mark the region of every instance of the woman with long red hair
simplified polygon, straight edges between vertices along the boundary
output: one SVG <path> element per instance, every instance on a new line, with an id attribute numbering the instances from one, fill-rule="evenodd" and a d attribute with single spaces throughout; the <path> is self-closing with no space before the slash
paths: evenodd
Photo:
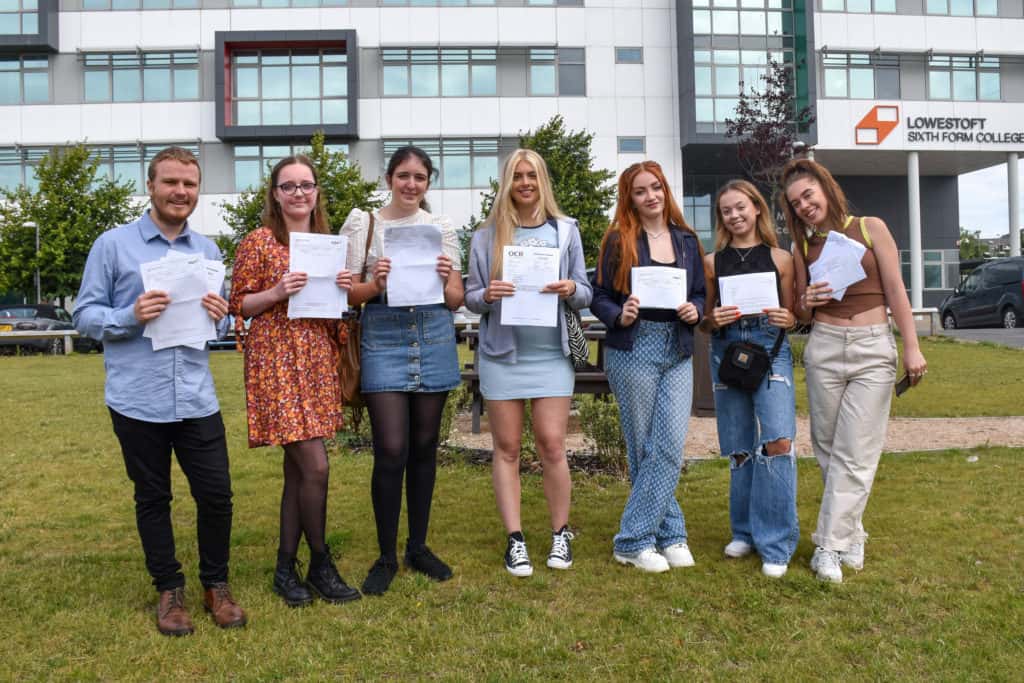
<path id="1" fill-rule="evenodd" d="M 705 286 L 702 249 L 695 231 L 688 225 L 670 191 L 662 169 L 655 161 L 642 161 L 627 168 L 619 177 L 616 215 L 602 242 L 591 310 L 607 326 L 605 370 L 619 406 L 621 427 L 625 438 L 632 487 L 614 542 L 614 559 L 652 573 L 693 565 L 683 513 L 674 495 L 683 462 L 683 451 L 692 401 L 692 376 L 693 330 L 704 310 Z M 632 271 L 653 266 L 682 269 L 686 301 L 674 309 L 647 307 L 631 289 Z"/>

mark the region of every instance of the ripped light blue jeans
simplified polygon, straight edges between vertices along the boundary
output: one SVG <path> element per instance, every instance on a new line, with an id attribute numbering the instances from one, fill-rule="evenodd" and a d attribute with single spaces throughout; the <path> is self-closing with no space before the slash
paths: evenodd
<path id="1" fill-rule="evenodd" d="M 768 374 L 754 393 L 731 387 L 718 382 L 718 371 L 726 347 L 735 340 L 761 344 L 769 353 L 780 330 L 768 324 L 766 315 L 742 319 L 716 332 L 711 340 L 711 366 L 720 450 L 723 456 L 730 456 L 730 520 L 733 538 L 754 546 L 764 563 L 787 564 L 797 546 L 799 531 L 796 507 L 796 459 L 792 444 L 787 454 L 768 456 L 763 445 L 781 439 L 794 440 L 796 431 L 792 354 L 788 340 L 784 340 Z"/>

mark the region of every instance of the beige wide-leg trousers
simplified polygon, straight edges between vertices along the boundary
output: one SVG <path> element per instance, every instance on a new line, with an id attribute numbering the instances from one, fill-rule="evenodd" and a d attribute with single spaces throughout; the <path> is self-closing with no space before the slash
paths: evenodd
<path id="1" fill-rule="evenodd" d="M 806 344 L 803 361 L 806 371 L 813 452 L 822 471 L 824 486 L 816 530 L 812 536 L 815 545 L 842 553 L 866 539 L 862 519 L 884 444 L 898 357 L 894 338 L 888 325 L 844 327 L 815 322 Z"/>

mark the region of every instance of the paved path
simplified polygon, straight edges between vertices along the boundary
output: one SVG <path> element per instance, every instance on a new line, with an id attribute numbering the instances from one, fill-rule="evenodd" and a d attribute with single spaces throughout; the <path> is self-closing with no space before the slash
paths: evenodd
<path id="1" fill-rule="evenodd" d="M 1024 447 L 1024 417 L 980 417 L 976 418 L 891 418 L 888 425 L 885 452 L 894 452 L 938 450 L 953 448 L 972 448 L 982 446 L 999 446 Z M 686 457 L 696 459 L 716 457 L 719 453 L 715 418 L 694 418 L 690 419 L 685 451 Z M 471 434 L 468 416 L 460 416 L 456 422 L 453 440 L 462 446 L 481 449 L 491 449 L 492 444 L 485 415 L 481 434 Z M 796 448 L 799 456 L 812 456 L 808 417 L 798 417 Z M 586 447 L 583 436 L 579 431 L 569 434 L 567 446 L 571 450 L 580 450 Z"/>
<path id="2" fill-rule="evenodd" d="M 999 328 L 993 329 L 975 329 L 941 330 L 939 334 L 965 341 L 985 341 L 1016 348 L 1024 348 L 1024 327 L 1010 330 Z"/>

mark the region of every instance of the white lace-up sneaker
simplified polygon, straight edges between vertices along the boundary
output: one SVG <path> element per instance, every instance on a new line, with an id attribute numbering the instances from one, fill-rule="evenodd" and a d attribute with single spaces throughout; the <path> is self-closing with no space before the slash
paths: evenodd
<path id="1" fill-rule="evenodd" d="M 787 573 L 788 565 L 782 564 L 774 564 L 766 562 L 762 564 L 762 573 L 769 578 L 781 578 Z"/>
<path id="2" fill-rule="evenodd" d="M 677 543 L 662 549 L 661 553 L 665 558 L 671 568 L 691 567 L 695 565 L 695 561 L 686 543 Z"/>
<path id="3" fill-rule="evenodd" d="M 752 553 L 754 549 L 752 545 L 744 541 L 736 539 L 734 539 L 724 547 L 724 556 L 731 558 L 742 558 Z"/>
<path id="4" fill-rule="evenodd" d="M 647 548 L 634 555 L 626 555 L 615 552 L 613 555 L 615 560 L 620 563 L 626 565 L 631 565 L 646 572 L 659 573 L 667 571 L 671 568 L 667 559 L 652 548 Z"/>
<path id="5" fill-rule="evenodd" d="M 849 550 L 839 553 L 841 563 L 857 571 L 862 570 L 864 565 L 865 551 L 864 542 L 850 545 Z"/>
<path id="6" fill-rule="evenodd" d="M 819 547 L 817 547 L 812 557 L 810 564 L 811 571 L 814 571 L 819 580 L 841 583 L 843 579 L 840 561 L 839 553 Z"/>

